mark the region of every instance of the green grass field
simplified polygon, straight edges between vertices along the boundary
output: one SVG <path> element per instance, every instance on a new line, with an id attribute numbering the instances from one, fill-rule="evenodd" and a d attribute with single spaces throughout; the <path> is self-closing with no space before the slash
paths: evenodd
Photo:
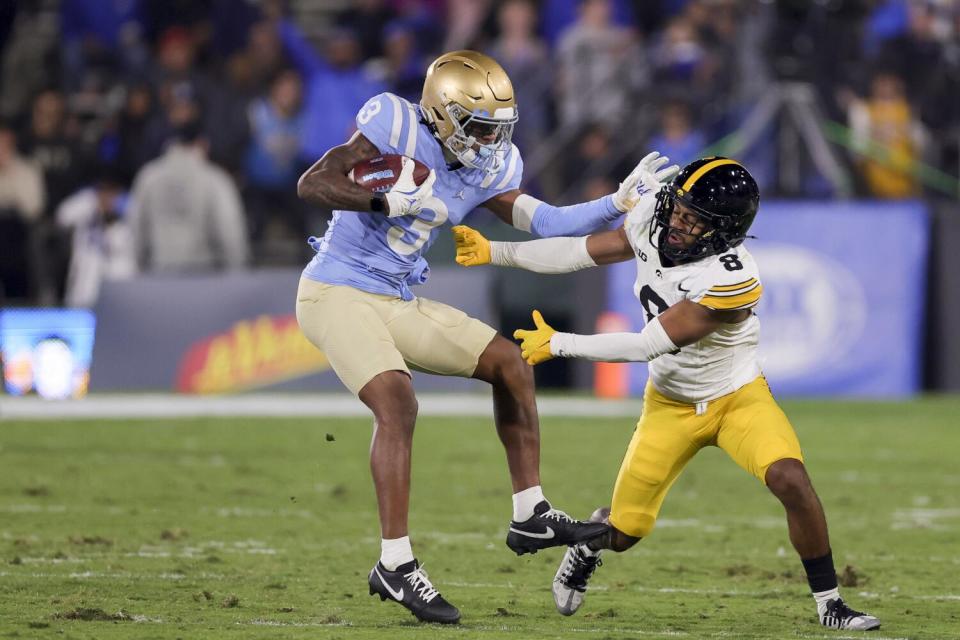
<path id="1" fill-rule="evenodd" d="M 422 418 L 416 436 L 411 525 L 414 548 L 443 594 L 464 612 L 459 627 L 421 626 L 403 608 L 368 596 L 365 576 L 379 555 L 379 533 L 367 459 L 371 425 L 367 419 L 295 420 L 231 419 L 0 423 L 0 638 L 420 638 L 818 638 L 858 637 L 857 633 L 832 633 L 816 625 L 802 570 L 788 543 L 781 508 L 766 490 L 714 448 L 699 453 L 670 493 L 655 534 L 624 555 L 607 555 L 583 609 L 571 619 L 555 613 L 549 587 L 561 554 L 557 549 L 517 558 L 502 544 L 510 514 L 510 488 L 503 454 L 489 419 Z M 803 444 L 811 473 L 828 512 L 835 556 L 850 603 L 880 616 L 884 627 L 870 638 L 960 638 L 960 398 L 903 403 L 784 403 Z M 543 485 L 556 506 L 582 517 L 608 499 L 619 462 L 634 425 L 632 419 L 550 419 L 543 419 Z"/>

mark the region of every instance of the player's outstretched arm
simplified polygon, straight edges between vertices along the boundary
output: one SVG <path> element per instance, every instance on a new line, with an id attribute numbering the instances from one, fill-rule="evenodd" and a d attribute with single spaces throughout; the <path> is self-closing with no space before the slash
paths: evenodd
<path id="1" fill-rule="evenodd" d="M 585 237 L 561 237 L 514 243 L 489 241 L 479 232 L 469 227 L 461 225 L 452 228 L 456 247 L 456 262 L 463 266 L 476 266 L 486 264 L 515 267 L 539 273 L 553 274 L 571 272 L 591 267 L 631 259 L 633 253 L 623 229 L 598 233 Z"/>
<path id="2" fill-rule="evenodd" d="M 740 322 L 749 317 L 750 310 L 718 311 L 688 300 L 684 300 L 674 305 L 648 323 L 640 333 L 631 332 L 584 335 L 557 332 L 548 325 L 537 310 L 533 312 L 535 330 L 516 330 L 513 337 L 521 341 L 522 356 L 529 364 L 534 365 L 554 357 L 573 357 L 606 362 L 646 362 L 694 343 L 714 332 L 724 324 Z"/>
<path id="3" fill-rule="evenodd" d="M 515 189 L 499 194 L 484 203 L 485 207 L 506 223 L 540 237 L 583 236 L 598 230 L 632 209 L 637 203 L 642 195 L 659 190 L 661 186 L 675 177 L 679 171 L 678 165 L 665 166 L 670 160 L 656 152 L 652 152 L 641 160 L 635 168 L 620 185 L 616 193 L 588 202 L 562 207 L 556 207 Z"/>

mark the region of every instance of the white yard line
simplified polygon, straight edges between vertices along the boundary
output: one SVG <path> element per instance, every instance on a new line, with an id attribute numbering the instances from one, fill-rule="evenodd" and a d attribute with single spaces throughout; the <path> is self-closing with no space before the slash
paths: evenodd
<path id="1" fill-rule="evenodd" d="M 56 402 L 32 397 L 4 397 L 0 402 L 0 420 L 23 419 L 120 419 L 233 416 L 268 417 L 369 417 L 369 410 L 355 397 L 349 394 L 321 393 L 315 394 L 256 394 L 229 396 L 194 396 L 170 394 L 95 394 L 80 400 Z M 640 399 L 618 400 L 602 400 L 586 397 L 542 397 L 538 399 L 539 415 L 566 417 L 618 417 L 636 420 L 643 406 Z M 492 417 L 492 402 L 489 394 L 455 393 L 419 393 L 419 416 L 465 416 Z"/>

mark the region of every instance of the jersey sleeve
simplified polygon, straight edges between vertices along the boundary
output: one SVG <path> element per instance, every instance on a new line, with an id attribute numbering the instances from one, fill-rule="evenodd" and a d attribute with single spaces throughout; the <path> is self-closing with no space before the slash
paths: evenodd
<path id="1" fill-rule="evenodd" d="M 753 308 L 759 303 L 763 290 L 757 267 L 751 256 L 745 252 L 730 251 L 715 257 L 711 265 L 690 283 L 687 298 L 706 307 L 717 310 L 739 310 Z"/>
<path id="2" fill-rule="evenodd" d="M 480 186 L 491 191 L 489 197 L 494 197 L 499 194 L 518 189 L 521 184 L 524 164 L 520 151 L 516 146 L 512 144 L 504 159 L 504 166 L 498 173 L 491 176 L 486 176 Z"/>
<path id="3" fill-rule="evenodd" d="M 365 103 L 356 116 L 357 129 L 378 148 L 382 154 L 398 154 L 413 157 L 415 150 L 418 124 L 419 119 L 412 104 L 405 100 L 391 93 L 382 93 L 372 97 Z"/>

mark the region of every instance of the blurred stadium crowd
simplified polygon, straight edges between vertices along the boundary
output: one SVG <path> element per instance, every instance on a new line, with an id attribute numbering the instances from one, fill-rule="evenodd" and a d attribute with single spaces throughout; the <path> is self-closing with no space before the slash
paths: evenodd
<path id="1" fill-rule="evenodd" d="M 521 114 L 514 141 L 525 154 L 527 189 L 554 202 L 572 202 L 609 193 L 647 149 L 656 149 L 682 164 L 730 139 L 772 87 L 801 82 L 815 90 L 817 119 L 829 124 L 856 197 L 913 198 L 931 193 L 922 168 L 957 178 L 960 131 L 960 3 L 947 0 L 289 0 L 10 0 L 0 4 L 0 299 L 7 304 L 93 304 L 103 278 L 129 278 L 140 272 L 191 272 L 301 263 L 307 256 L 306 235 L 322 233 L 328 212 L 310 210 L 297 199 L 295 185 L 300 172 L 329 148 L 346 140 L 354 128 L 354 115 L 369 96 L 388 90 L 417 102 L 427 63 L 441 51 L 473 47 L 492 54 L 511 73 Z M 809 159 L 789 168 L 798 178 L 785 182 L 779 119 L 774 118 L 741 156 L 761 183 L 765 196 L 826 197 L 841 195 Z"/>

